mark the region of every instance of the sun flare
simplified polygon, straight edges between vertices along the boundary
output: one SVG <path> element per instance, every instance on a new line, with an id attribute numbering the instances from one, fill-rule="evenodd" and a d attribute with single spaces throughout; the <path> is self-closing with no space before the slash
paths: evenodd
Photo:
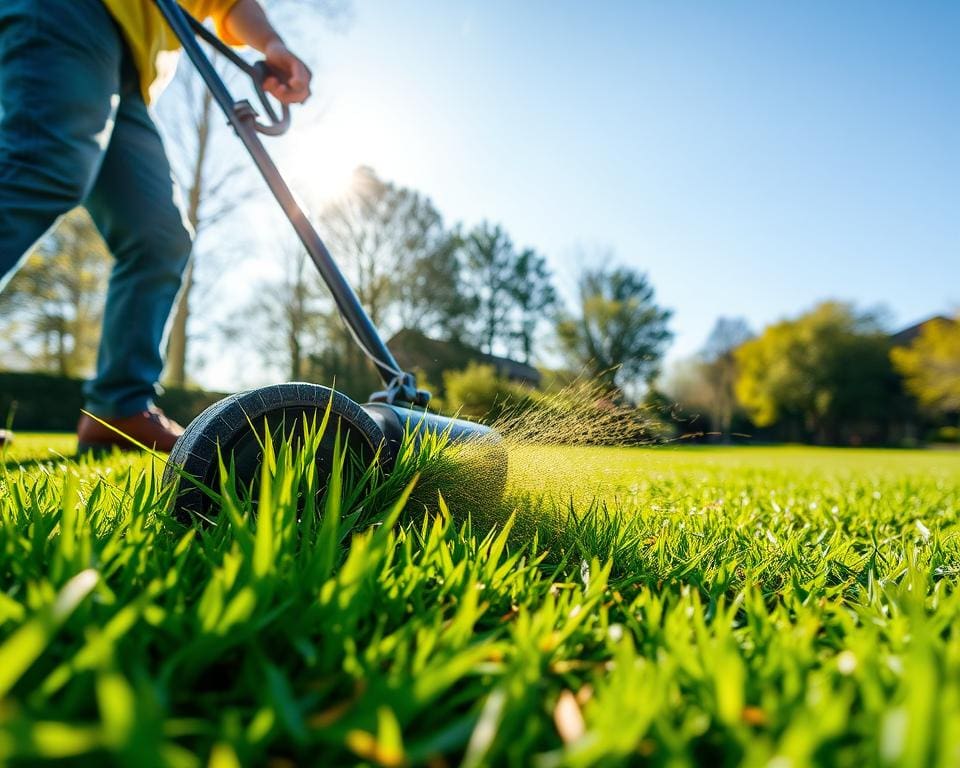
<path id="1" fill-rule="evenodd" d="M 352 130 L 351 126 L 338 121 L 326 121 L 312 130 L 304 131 L 291 146 L 284 159 L 289 168 L 293 186 L 311 209 L 318 210 L 348 193 L 353 186 L 355 169 L 369 162 L 370 149 L 369 142 L 362 131 Z"/>
<path id="2" fill-rule="evenodd" d="M 358 164 L 348 153 L 338 153 L 335 148 L 319 144 L 311 144 L 309 137 L 296 149 L 294 184 L 299 194 L 313 210 L 323 207 L 346 194 L 352 186 L 354 171 Z"/>

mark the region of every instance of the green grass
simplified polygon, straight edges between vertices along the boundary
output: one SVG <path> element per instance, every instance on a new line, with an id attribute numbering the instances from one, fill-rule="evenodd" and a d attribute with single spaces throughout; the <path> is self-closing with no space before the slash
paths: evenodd
<path id="1" fill-rule="evenodd" d="M 957 765 L 960 761 L 960 453 L 790 449 L 700 449 L 525 448 L 512 451 L 512 488 L 504 508 L 485 498 L 449 508 L 433 502 L 435 457 L 404 458 L 391 480 L 332 490 L 314 507 L 311 456 L 283 451 L 260 487 L 257 509 L 228 483 L 222 489 L 224 509 L 215 528 L 190 528 L 167 516 L 156 463 L 130 455 L 79 463 L 45 460 L 48 437 L 22 439 L 0 482 L 0 762 L 63 758 L 134 765 L 503 765 L 568 766 L 607 765 Z M 413 500 L 403 494 L 420 472 Z"/>
<path id="2" fill-rule="evenodd" d="M 52 433 L 17 433 L 14 442 L 0 453 L 0 457 L 7 463 L 44 460 L 51 461 L 60 458 L 73 458 L 77 450 L 77 438 L 74 434 Z"/>

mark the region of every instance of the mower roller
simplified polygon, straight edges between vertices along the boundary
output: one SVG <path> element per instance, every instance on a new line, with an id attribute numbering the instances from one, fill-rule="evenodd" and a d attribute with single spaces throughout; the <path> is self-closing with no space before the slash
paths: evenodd
<path id="1" fill-rule="evenodd" d="M 239 393 L 213 404 L 190 423 L 169 456 L 164 476 L 165 483 L 177 484 L 176 507 L 179 514 L 208 514 L 210 501 L 197 484 L 216 487 L 220 454 L 228 465 L 233 462 L 238 480 L 249 487 L 259 475 L 267 431 L 275 443 L 304 432 L 329 410 L 328 430 L 321 438 L 317 461 L 322 478 L 333 469 L 335 434 L 367 466 L 376 460 L 385 473 L 391 471 L 402 441 L 408 436 L 418 448 L 425 433 L 445 434 L 449 444 L 477 444 L 478 451 L 470 451 L 471 473 L 483 478 L 483 487 L 504 490 L 507 460 L 499 435 L 489 427 L 461 419 L 445 417 L 426 411 L 431 393 L 418 388 L 414 375 L 401 369 L 264 147 L 258 135 L 279 136 L 290 127 L 290 108 L 282 104 L 279 114 L 262 87 L 271 72 L 265 62 L 248 63 L 179 6 L 175 0 L 153 0 L 256 165 L 330 291 L 340 315 L 358 346 L 374 365 L 385 387 L 371 395 L 369 403 L 360 404 L 326 386 L 302 382 L 285 383 Z M 249 76 L 264 114 L 263 120 L 249 100 L 235 100 L 198 42 L 199 37 Z"/>

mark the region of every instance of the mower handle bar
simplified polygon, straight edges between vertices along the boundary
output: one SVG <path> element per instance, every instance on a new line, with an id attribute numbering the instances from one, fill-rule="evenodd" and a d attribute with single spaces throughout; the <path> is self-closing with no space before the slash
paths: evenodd
<path id="1" fill-rule="evenodd" d="M 202 39 L 248 76 L 251 80 L 260 103 L 269 121 L 266 124 L 254 119 L 254 128 L 261 134 L 272 136 L 284 135 L 290 127 L 290 106 L 282 102 L 279 116 L 264 89 L 263 85 L 267 78 L 271 76 L 283 82 L 283 74 L 269 65 L 263 60 L 251 64 L 241 57 L 229 46 L 224 43 L 200 22 L 180 6 L 181 10 L 194 34 Z"/>
<path id="2" fill-rule="evenodd" d="M 252 106 L 246 101 L 237 102 L 195 38 L 201 37 L 219 50 L 232 62 L 261 84 L 257 90 L 269 119 L 276 117 L 262 90 L 262 79 L 271 72 L 265 68 L 255 75 L 256 65 L 251 65 L 222 43 L 178 5 L 176 0 L 152 0 L 182 45 L 185 52 L 251 157 L 330 291 L 345 324 L 363 352 L 373 363 L 385 386 L 384 391 L 372 394 L 370 400 L 395 404 L 402 403 L 425 406 L 431 397 L 428 392 L 417 389 L 415 377 L 401 369 L 314 227 L 259 138 L 258 133 L 274 135 L 284 132 L 289 125 L 289 111 L 284 107 L 280 120 L 271 125 L 260 124 Z"/>

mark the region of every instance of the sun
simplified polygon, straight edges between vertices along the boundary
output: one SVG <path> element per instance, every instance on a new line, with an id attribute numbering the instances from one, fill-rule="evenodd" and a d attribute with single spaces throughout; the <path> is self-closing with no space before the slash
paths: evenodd
<path id="1" fill-rule="evenodd" d="M 347 194 L 353 186 L 355 170 L 364 164 L 365 144 L 359 136 L 353 135 L 346 127 L 336 123 L 319 125 L 296 135 L 284 155 L 284 165 L 288 168 L 292 186 L 298 195 L 314 212 Z"/>

